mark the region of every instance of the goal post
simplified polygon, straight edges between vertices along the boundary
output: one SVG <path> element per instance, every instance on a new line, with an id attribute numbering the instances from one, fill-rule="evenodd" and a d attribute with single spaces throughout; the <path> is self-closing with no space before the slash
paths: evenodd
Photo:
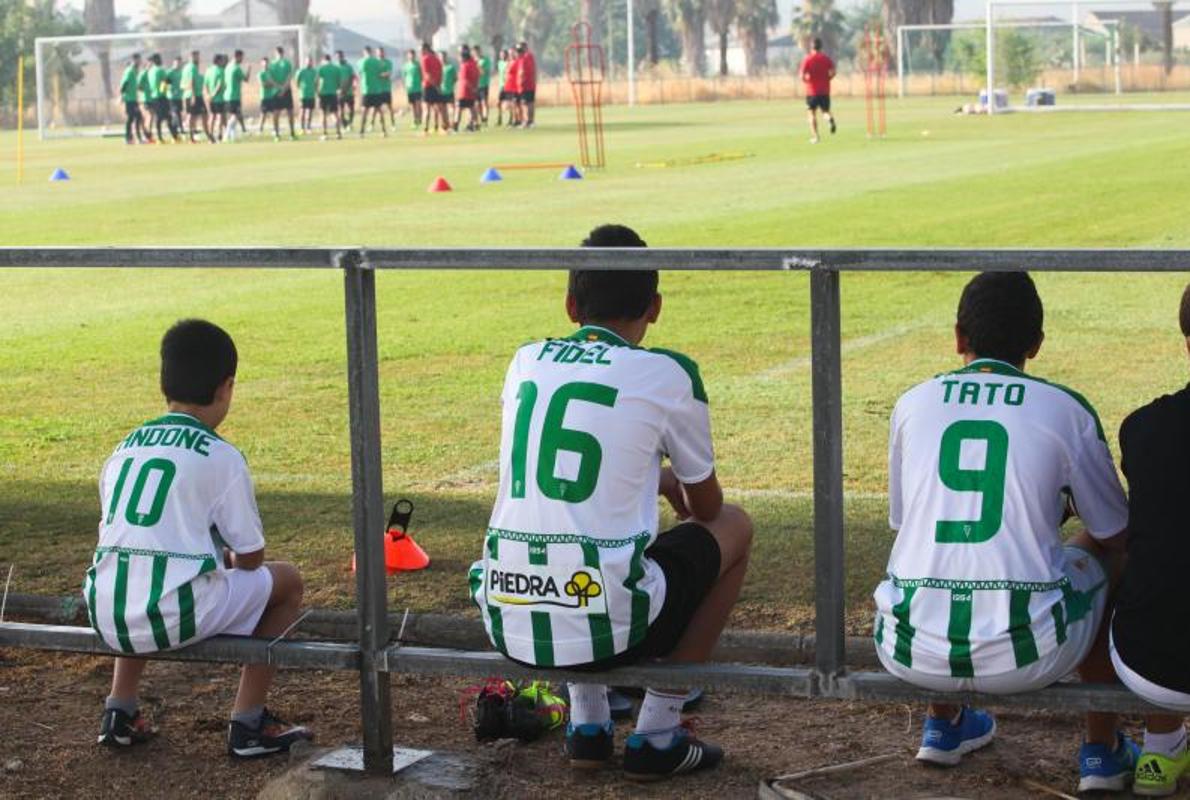
<path id="1" fill-rule="evenodd" d="M 278 25 L 241 28 L 224 28 L 153 31 L 114 34 L 40 37 L 35 40 L 36 102 L 39 139 L 123 134 L 124 112 L 119 90 L 120 77 L 134 52 L 146 56 L 159 52 L 167 69 L 176 56 L 187 62 L 191 51 L 200 51 L 204 70 L 212 63 L 215 54 L 244 50 L 246 62 L 254 67 L 262 57 L 271 56 L 278 45 L 285 46 L 296 66 L 301 64 L 309 52 L 306 27 L 302 25 Z M 256 86 L 245 84 L 245 99 L 250 102 L 256 95 Z"/>

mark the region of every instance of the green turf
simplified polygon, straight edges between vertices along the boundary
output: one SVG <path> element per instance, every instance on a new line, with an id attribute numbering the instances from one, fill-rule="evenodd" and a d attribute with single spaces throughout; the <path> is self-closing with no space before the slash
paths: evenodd
<path id="1" fill-rule="evenodd" d="M 1190 246 L 1183 197 L 1190 182 L 1190 143 L 1179 115 L 1084 114 L 971 118 L 951 116 L 956 100 L 890 102 L 890 137 L 866 141 L 860 103 L 839 103 L 840 134 L 813 148 L 807 142 L 800 110 L 783 103 L 737 103 L 608 110 L 610 168 L 581 182 L 559 182 L 556 170 L 507 173 L 503 184 L 480 186 L 478 177 L 491 163 L 574 159 L 573 129 L 568 111 L 547 111 L 535 132 L 493 131 L 477 136 L 331 142 L 128 148 L 115 140 L 30 143 L 25 186 L 0 193 L 0 242 L 7 244 L 132 244 L 573 245 L 596 222 L 632 223 L 655 246 Z M 0 563 L 16 563 L 13 591 L 68 592 L 77 588 L 95 538 L 97 472 L 113 444 L 138 422 L 157 413 L 155 347 L 163 328 L 182 315 L 202 315 L 222 323 L 236 336 L 242 358 L 235 406 L 223 432 L 246 452 L 254 472 L 272 554 L 296 560 L 308 575 L 308 596 L 319 605 L 351 603 L 349 495 L 341 276 L 331 271 L 13 271 L 3 272 L 0 299 Z M 464 568 L 477 555 L 496 473 L 499 388 L 508 356 L 520 342 L 566 330 L 560 273 L 381 274 L 378 284 L 386 496 L 410 495 L 417 505 L 414 530 L 435 561 L 432 570 L 392 581 L 397 607 L 467 610 Z M 804 626 L 812 598 L 808 283 L 801 275 L 664 275 L 665 311 L 649 342 L 687 352 L 700 361 L 711 397 L 720 474 L 731 495 L 755 514 L 759 535 L 740 622 L 766 626 Z M 843 280 L 845 439 L 850 600 L 858 626 L 890 545 L 883 494 L 887 415 L 901 390 L 955 363 L 950 330 L 962 274 L 847 275 Z M 1047 340 L 1034 370 L 1082 390 L 1099 408 L 1111 436 L 1128 410 L 1185 380 L 1184 346 L 1175 327 L 1182 276 L 1039 276 L 1047 311 Z M 638 169 L 635 162 L 690 158 L 716 152 L 745 152 L 749 158 L 691 167 Z M 424 189 L 440 173 L 457 191 L 431 196 Z M 69 184 L 45 181 L 55 165 L 71 171 Z M 12 187 L 12 161 L 4 161 L 0 181 Z M 15 138 L 6 133 L 0 151 L 11 152 Z"/>

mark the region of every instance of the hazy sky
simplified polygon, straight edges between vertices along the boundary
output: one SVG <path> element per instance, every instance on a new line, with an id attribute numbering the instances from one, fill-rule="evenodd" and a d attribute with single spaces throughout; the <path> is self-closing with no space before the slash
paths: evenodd
<path id="1" fill-rule="evenodd" d="M 327 20 L 339 20 L 343 22 L 379 20 L 397 15 L 398 0 L 311 0 L 311 12 Z M 116 15 L 129 16 L 136 22 L 142 21 L 146 4 L 145 0 L 116 0 Z M 215 13 L 233 4 L 234 0 L 192 0 L 191 7 L 195 13 L 204 14 Z M 82 0 L 67 0 L 68 4 L 78 7 L 82 7 Z"/>

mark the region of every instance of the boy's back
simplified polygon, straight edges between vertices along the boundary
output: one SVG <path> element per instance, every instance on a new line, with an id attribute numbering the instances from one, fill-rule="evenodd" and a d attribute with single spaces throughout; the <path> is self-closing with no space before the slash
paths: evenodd
<path id="1" fill-rule="evenodd" d="M 694 362 L 678 354 L 634 347 L 606 328 L 588 325 L 569 337 L 524 345 L 514 356 L 504 384 L 500 484 L 487 535 L 484 570 L 473 572 L 472 590 L 495 641 L 514 659 L 547 666 L 587 663 L 610 657 L 637 643 L 660 610 L 666 581 L 656 563 L 642 557 L 658 533 L 657 491 L 662 455 L 668 455 L 678 481 L 691 484 L 706 480 L 714 470 L 707 400 Z"/>
<path id="2" fill-rule="evenodd" d="M 125 652 L 148 652 L 181 646 L 203 630 L 202 622 L 212 608 L 225 581 L 220 540 L 237 553 L 252 553 L 264 547 L 264 538 L 246 462 L 240 452 L 195 418 L 178 412 L 145 423 L 122 441 L 103 467 L 100 483 L 102 511 L 95 561 L 88 573 L 85 589 L 94 627 L 109 645 Z"/>

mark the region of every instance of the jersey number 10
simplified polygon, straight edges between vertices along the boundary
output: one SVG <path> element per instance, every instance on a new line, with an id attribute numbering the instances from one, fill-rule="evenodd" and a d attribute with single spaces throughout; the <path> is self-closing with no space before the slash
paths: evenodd
<path id="1" fill-rule="evenodd" d="M 565 428 L 563 424 L 568 406 L 572 401 L 581 401 L 611 407 L 615 405 L 618 389 L 605 385 L 587 382 L 573 382 L 561 385 L 550 398 L 542 427 L 537 459 L 536 482 L 542 494 L 551 499 L 571 503 L 581 503 L 588 499 L 596 488 L 602 460 L 602 447 L 592 433 Z M 511 497 L 525 498 L 530 425 L 538 397 L 538 387 L 532 380 L 520 383 L 517 394 L 517 407 L 511 455 Z M 573 480 L 560 478 L 555 475 L 559 451 L 574 452 L 580 457 L 577 472 Z"/>
<path id="2" fill-rule="evenodd" d="M 124 513 L 125 520 L 132 525 L 140 527 L 152 527 L 161 519 L 168 493 L 176 473 L 176 466 L 172 461 L 160 458 L 153 458 L 145 461 L 140 467 L 133 484 Z M 110 525 L 113 521 L 125 487 L 134 459 L 128 457 L 121 466 L 114 489 L 105 524 Z M 160 479 L 148 510 L 143 512 L 140 509 L 145 488 L 150 476 L 155 471 L 160 473 Z"/>
<path id="3" fill-rule="evenodd" d="M 956 492 L 981 492 L 981 512 L 978 520 L 940 520 L 936 522 L 935 540 L 939 543 L 980 543 L 991 539 L 999 530 L 1002 524 L 1008 447 L 1008 433 L 1002 425 L 993 421 L 963 420 L 951 424 L 942 434 L 939 463 L 939 474 L 942 484 Z M 963 441 L 983 441 L 986 447 L 983 469 L 965 469 L 960 465 Z"/>

